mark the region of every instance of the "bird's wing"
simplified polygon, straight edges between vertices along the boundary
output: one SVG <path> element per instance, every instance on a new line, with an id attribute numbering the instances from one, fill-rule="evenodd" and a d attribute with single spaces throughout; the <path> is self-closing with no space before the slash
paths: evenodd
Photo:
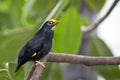
<path id="1" fill-rule="evenodd" d="M 30 56 L 33 56 L 34 54 L 39 52 L 42 48 L 44 44 L 45 38 L 41 36 L 40 38 L 40 36 L 36 36 L 30 40 L 27 44 L 27 48 L 29 53 L 30 53 Z"/>
<path id="2" fill-rule="evenodd" d="M 36 52 L 37 53 L 42 47 L 44 43 L 44 37 L 39 37 L 38 39 L 38 36 L 36 36 L 34 37 L 25 44 L 21 50 L 19 56 L 19 58 L 29 58 Z"/>

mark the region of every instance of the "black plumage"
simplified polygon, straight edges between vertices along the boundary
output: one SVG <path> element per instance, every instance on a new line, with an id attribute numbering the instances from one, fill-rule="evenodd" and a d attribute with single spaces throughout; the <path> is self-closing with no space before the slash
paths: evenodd
<path id="1" fill-rule="evenodd" d="M 19 70 L 20 67 L 28 61 L 34 61 L 38 60 L 42 58 L 47 54 L 48 54 L 52 46 L 52 39 L 54 35 L 54 31 L 53 30 L 55 26 L 59 21 L 52 19 L 50 20 L 45 22 L 43 26 L 33 37 L 33 38 L 28 41 L 22 48 L 19 54 L 18 59 L 18 64 L 16 68 L 15 72 Z"/>

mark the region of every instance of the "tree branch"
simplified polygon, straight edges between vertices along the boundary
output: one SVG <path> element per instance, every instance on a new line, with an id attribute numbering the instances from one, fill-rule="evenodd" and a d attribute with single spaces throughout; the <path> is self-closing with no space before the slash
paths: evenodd
<path id="1" fill-rule="evenodd" d="M 33 74 L 36 67 L 35 63 L 34 63 L 31 68 L 27 76 L 27 80 L 30 80 Z"/>
<path id="2" fill-rule="evenodd" d="M 98 57 L 88 56 L 76 55 L 68 54 L 62 53 L 64 54 L 58 54 L 50 53 L 48 58 L 48 62 L 63 62 L 72 63 L 79 64 L 83 64 L 91 66 L 96 65 L 116 65 L 120 64 L 120 57 Z"/>
<path id="3" fill-rule="evenodd" d="M 43 70 L 44 70 L 43 66 L 39 65 L 36 66 L 35 63 L 34 63 L 28 74 L 27 79 L 28 80 L 39 80 L 39 78 L 41 75 Z M 41 61 L 45 63 L 43 64 L 45 64 L 48 58 L 48 55 L 45 56 L 45 57 L 40 60 Z"/>
<path id="4" fill-rule="evenodd" d="M 82 64 L 89 66 L 98 65 L 119 65 L 120 63 L 120 57 L 97 57 L 87 56 L 77 55 L 62 53 L 63 54 L 59 53 L 55 54 L 57 53 L 51 53 L 51 52 L 45 57 L 44 58 L 42 61 L 47 62 L 45 61 L 52 62 L 65 62 L 69 63 Z M 39 76 L 40 77 L 43 70 L 43 67 L 40 65 L 36 66 L 36 67 L 34 70 L 35 64 L 31 70 L 30 69 L 29 75 L 27 79 L 28 80 L 39 80 Z M 32 71 L 32 76 L 31 74 Z"/>
<path id="5" fill-rule="evenodd" d="M 114 0 L 113 4 L 112 5 L 106 14 L 95 22 L 88 27 L 82 27 L 82 31 L 85 32 L 90 32 L 96 29 L 99 25 L 100 24 L 107 18 L 114 8 L 117 4 L 119 0 Z"/>

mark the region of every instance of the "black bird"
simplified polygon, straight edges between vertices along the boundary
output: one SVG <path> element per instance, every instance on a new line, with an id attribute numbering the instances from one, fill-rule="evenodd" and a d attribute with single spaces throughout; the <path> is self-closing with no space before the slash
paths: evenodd
<path id="1" fill-rule="evenodd" d="M 39 61 L 39 60 L 45 56 L 47 54 L 48 54 L 52 46 L 52 39 L 54 35 L 54 29 L 57 23 L 58 25 L 59 21 L 54 19 L 52 19 L 47 21 L 46 21 L 40 30 L 34 35 L 32 39 L 29 40 L 22 48 L 19 54 L 18 59 L 18 64 L 15 71 L 16 72 L 18 71 L 20 67 L 28 61 L 34 61 L 40 64 L 44 67 L 45 67 L 44 64 Z"/>

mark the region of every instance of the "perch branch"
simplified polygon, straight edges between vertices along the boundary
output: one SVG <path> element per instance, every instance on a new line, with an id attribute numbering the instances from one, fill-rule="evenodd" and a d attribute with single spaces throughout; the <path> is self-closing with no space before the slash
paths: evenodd
<path id="1" fill-rule="evenodd" d="M 72 63 L 79 64 L 83 64 L 91 66 L 96 65 L 116 65 L 120 64 L 120 57 L 100 57 L 86 56 L 78 55 L 66 54 L 62 53 L 64 54 L 58 54 L 50 53 L 48 58 L 48 62 L 63 62 Z"/>
<path id="2" fill-rule="evenodd" d="M 35 63 L 34 63 L 31 68 L 27 76 L 27 80 L 30 80 L 32 75 L 33 75 L 34 71 L 36 67 Z"/>
<path id="3" fill-rule="evenodd" d="M 119 0 L 114 0 L 114 1 L 112 5 L 106 14 L 95 22 L 88 27 L 84 27 L 82 28 L 83 32 L 90 32 L 97 28 L 99 25 L 100 24 L 107 18 L 114 8 L 117 4 Z"/>
<path id="4" fill-rule="evenodd" d="M 50 52 L 47 56 L 43 61 L 47 61 L 46 60 L 49 62 L 63 62 L 70 63 L 83 64 L 88 66 L 99 65 L 119 65 L 120 63 L 120 57 L 98 57 L 88 56 L 76 55 L 61 53 L 63 54 L 56 53 L 58 54 L 52 53 Z M 32 76 L 31 74 L 29 77 L 30 78 L 26 80 L 39 80 L 39 76 L 40 77 L 43 70 L 43 67 L 39 65 L 35 68 L 35 70 Z M 32 68 L 30 72 L 29 73 L 30 75 L 31 73 L 30 73 L 32 71 L 33 73 L 34 68 Z"/>
<path id="5" fill-rule="evenodd" d="M 28 80 L 39 80 L 40 75 L 41 77 L 42 72 L 44 69 L 42 65 L 37 65 L 37 66 L 34 64 L 28 74 L 27 79 Z M 45 56 L 45 57 L 40 60 L 41 61 L 45 63 L 43 64 L 45 64 L 48 58 L 48 55 Z"/>

